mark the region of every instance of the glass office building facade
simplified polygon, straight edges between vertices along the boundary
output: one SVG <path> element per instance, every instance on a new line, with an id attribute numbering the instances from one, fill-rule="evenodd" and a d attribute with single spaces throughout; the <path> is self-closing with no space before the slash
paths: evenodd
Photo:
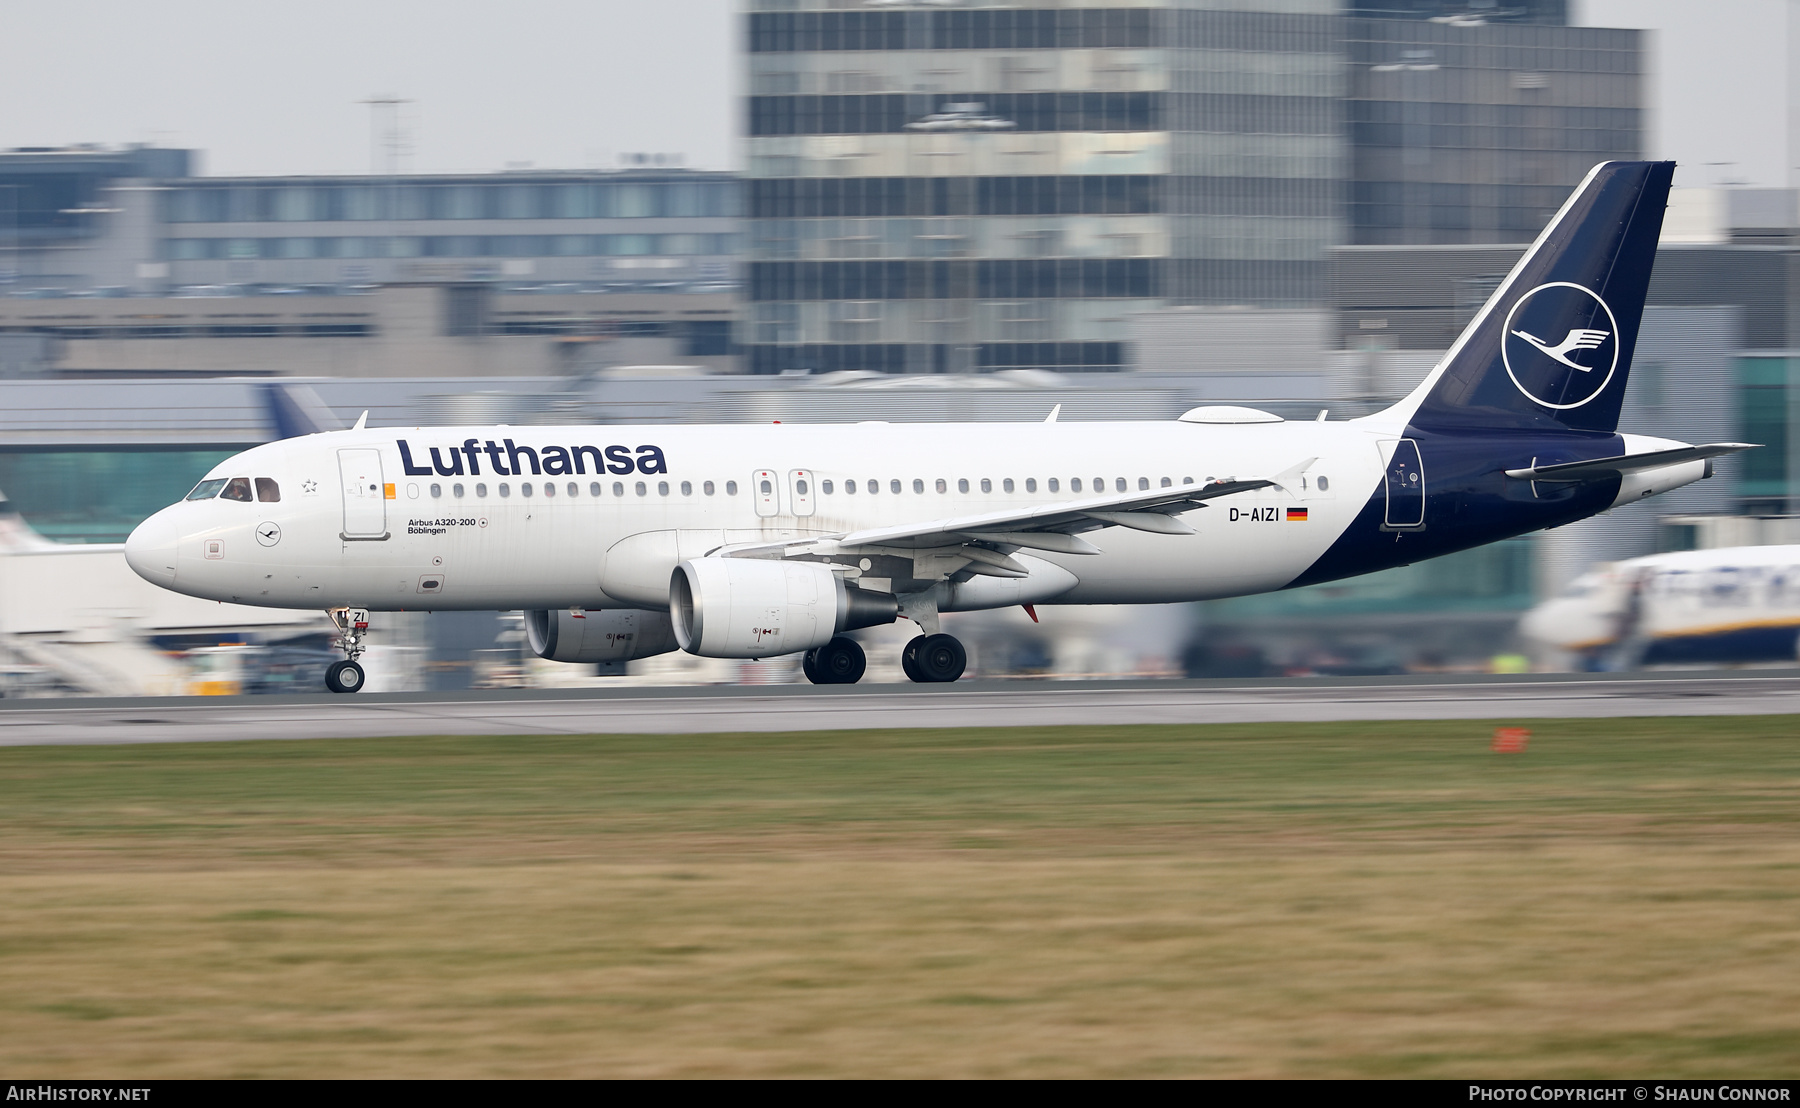
<path id="1" fill-rule="evenodd" d="M 871 5 L 845 0 L 751 0 L 744 29 L 747 66 L 747 351 L 754 371 L 970 372 L 1014 368 L 1110 370 L 1124 367 L 1129 316 L 1171 303 L 1289 305 L 1318 301 L 1325 247 L 1342 240 L 1340 189 L 1349 163 L 1338 110 L 1344 89 L 1339 8 L 1329 0 L 1186 2 Z"/>
<path id="2" fill-rule="evenodd" d="M 1345 44 L 1349 94 L 1344 106 L 1353 162 L 1347 213 L 1352 243 L 1370 245 L 1530 242 L 1596 162 L 1643 157 L 1645 61 L 1641 31 L 1554 25 L 1561 13 L 1554 8 L 1526 13 L 1537 21 L 1502 22 L 1417 18 L 1428 10 L 1422 1 L 1414 18 L 1347 18 Z"/>

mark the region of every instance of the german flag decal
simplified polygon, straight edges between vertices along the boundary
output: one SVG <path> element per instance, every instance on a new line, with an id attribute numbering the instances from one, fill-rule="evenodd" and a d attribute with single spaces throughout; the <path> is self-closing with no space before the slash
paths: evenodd
<path id="1" fill-rule="evenodd" d="M 1291 507 L 1286 509 L 1286 517 L 1287 521 L 1306 521 L 1308 518 L 1308 509 Z"/>

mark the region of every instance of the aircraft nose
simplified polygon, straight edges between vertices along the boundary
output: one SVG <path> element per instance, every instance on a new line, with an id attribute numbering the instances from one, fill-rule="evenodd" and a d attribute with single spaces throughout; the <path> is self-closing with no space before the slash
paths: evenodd
<path id="1" fill-rule="evenodd" d="M 166 510 L 154 515 L 136 527 L 127 539 L 125 546 L 125 557 L 128 564 L 138 575 L 154 584 L 165 585 L 173 581 L 176 575 L 176 558 L 179 541 L 179 531 L 176 523 Z"/>

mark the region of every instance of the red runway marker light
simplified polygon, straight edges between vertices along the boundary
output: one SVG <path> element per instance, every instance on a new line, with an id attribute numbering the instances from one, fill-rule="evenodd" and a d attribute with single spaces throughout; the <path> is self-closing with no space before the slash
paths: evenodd
<path id="1" fill-rule="evenodd" d="M 1531 733 L 1529 729 L 1517 727 L 1503 727 L 1495 729 L 1491 745 L 1492 751 L 1498 753 L 1523 753 L 1526 749 Z"/>

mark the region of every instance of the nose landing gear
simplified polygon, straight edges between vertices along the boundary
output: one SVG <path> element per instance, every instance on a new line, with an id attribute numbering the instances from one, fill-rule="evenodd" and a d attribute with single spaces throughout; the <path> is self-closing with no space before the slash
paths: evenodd
<path id="1" fill-rule="evenodd" d="M 329 691 L 340 694 L 355 693 L 363 688 L 366 680 L 364 671 L 357 660 L 365 648 L 363 641 L 369 626 L 369 612 L 363 609 L 338 608 L 327 611 L 338 631 L 338 646 L 346 655 L 346 660 L 334 663 L 326 669 L 325 684 Z"/>

